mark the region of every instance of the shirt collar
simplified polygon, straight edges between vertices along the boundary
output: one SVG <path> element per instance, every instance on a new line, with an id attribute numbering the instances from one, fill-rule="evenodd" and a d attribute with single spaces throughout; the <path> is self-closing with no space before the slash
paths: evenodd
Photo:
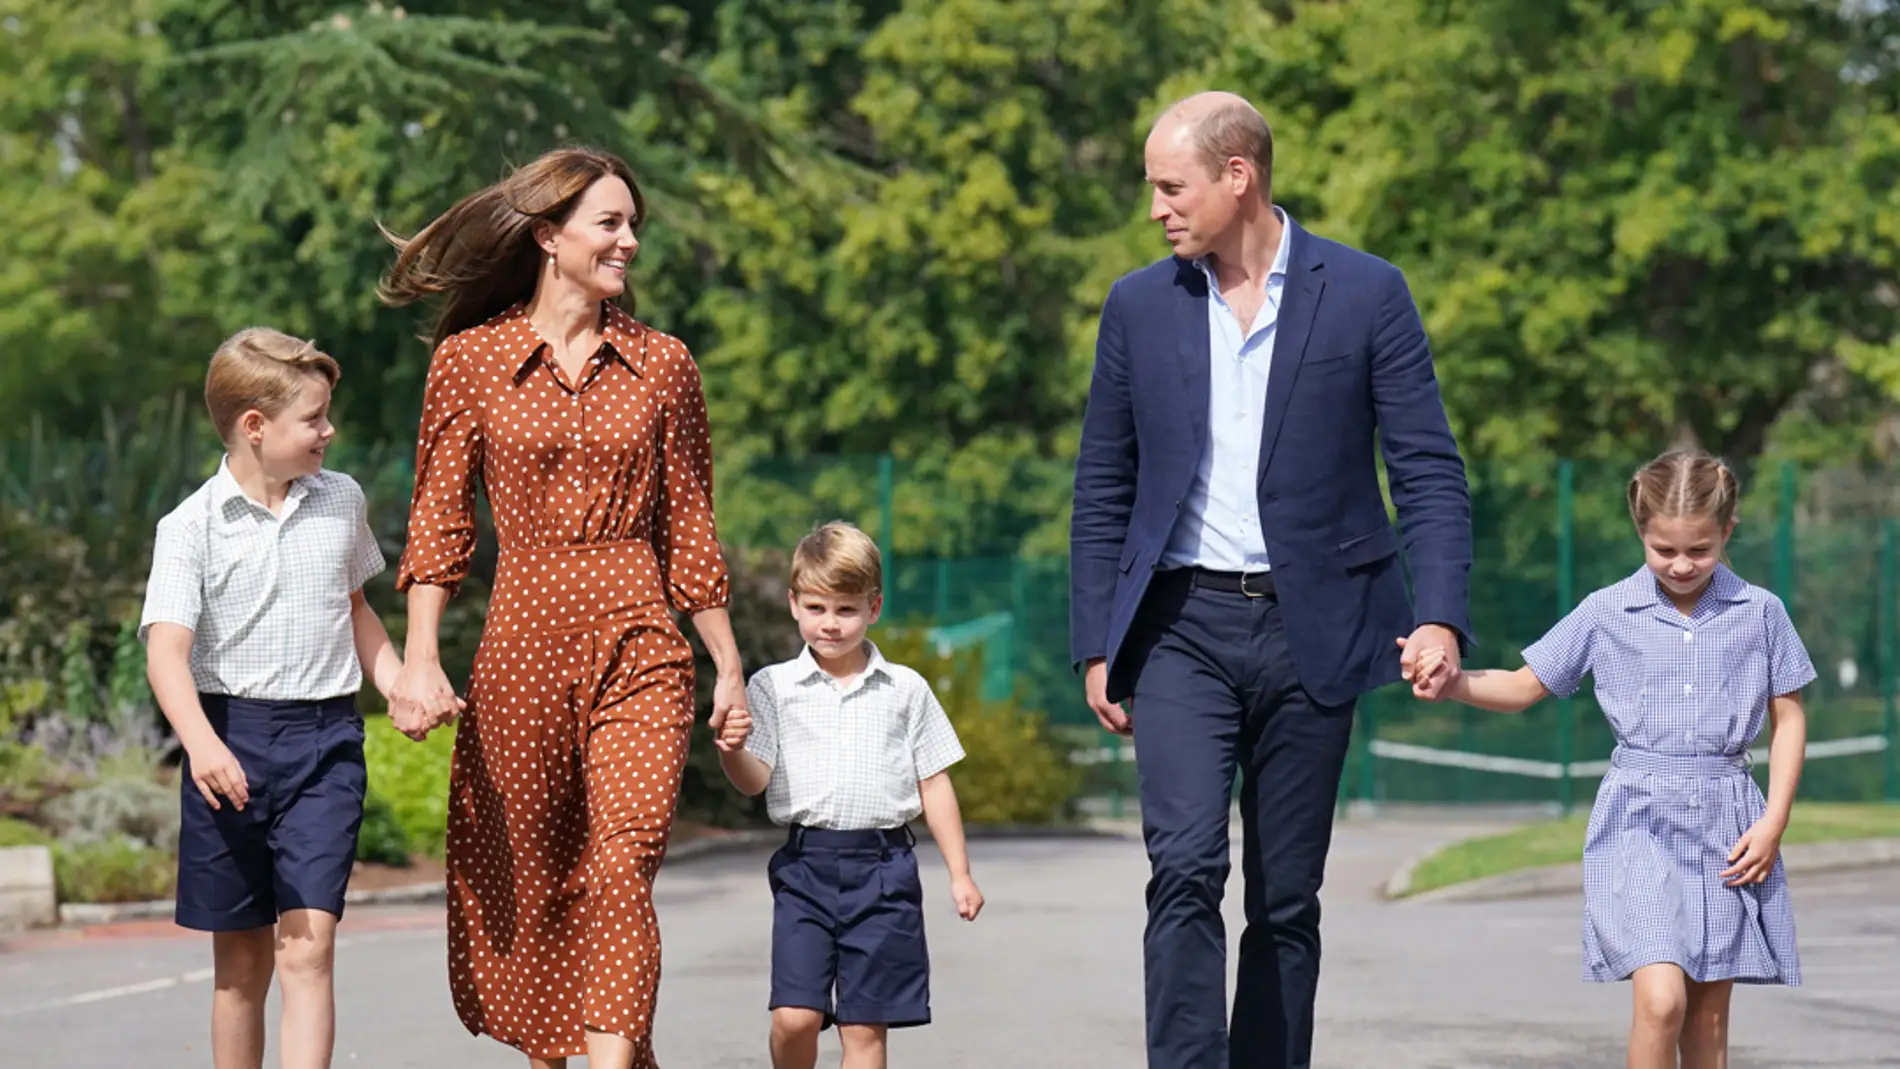
<path id="1" fill-rule="evenodd" d="M 488 323 L 499 332 L 495 343 L 513 371 L 514 380 L 519 383 L 523 375 L 540 360 L 546 346 L 545 341 L 527 318 L 526 301 L 512 305 Z M 649 328 L 635 319 L 615 302 L 603 302 L 604 313 L 601 339 L 603 347 L 636 375 L 643 375 L 646 336 Z"/>
<path id="2" fill-rule="evenodd" d="M 1282 225 L 1282 237 L 1276 252 L 1275 258 L 1269 270 L 1268 286 L 1278 282 L 1284 282 L 1290 261 L 1290 248 L 1293 242 L 1293 229 L 1283 209 L 1273 204 L 1272 209 Z M 1206 277 L 1218 293 L 1218 280 L 1207 257 L 1203 256 L 1191 261 Z"/>
<path id="3" fill-rule="evenodd" d="M 1646 565 L 1641 567 L 1622 584 L 1622 603 L 1625 610 L 1636 611 L 1659 606 L 1674 607 L 1652 571 Z M 1729 603 L 1742 603 L 1749 600 L 1749 584 L 1724 564 L 1718 563 L 1708 586 L 1698 600 L 1711 598 L 1717 601 Z"/>
<path id="4" fill-rule="evenodd" d="M 805 684 L 831 680 L 830 675 L 818 664 L 810 647 L 806 644 L 795 661 L 795 678 L 798 683 Z M 857 679 L 860 683 L 878 675 L 890 678 L 888 664 L 875 643 L 867 639 L 863 643 L 868 656 L 865 669 Z"/>
<path id="5" fill-rule="evenodd" d="M 242 500 L 248 507 L 265 512 L 269 511 L 263 504 L 249 497 L 229 469 L 229 453 L 221 457 L 218 468 L 211 481 L 210 493 L 213 510 L 220 519 L 229 519 L 228 506 L 234 500 Z M 309 494 L 313 480 L 304 476 L 291 481 L 287 490 L 283 518 L 287 518 Z"/>

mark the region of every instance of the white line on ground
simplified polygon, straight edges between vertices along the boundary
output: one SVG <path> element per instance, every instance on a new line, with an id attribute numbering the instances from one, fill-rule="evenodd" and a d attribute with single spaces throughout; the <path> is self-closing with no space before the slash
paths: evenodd
<path id="1" fill-rule="evenodd" d="M 183 985 L 204 982 L 213 978 L 213 969 L 201 968 L 173 976 L 89 991 L 24 1005 L 0 1008 L 0 1017 L 10 1017 L 35 1012 L 72 1007 L 165 990 Z M 359 936 L 340 936 L 336 942 L 338 948 L 423 936 L 439 936 L 439 930 L 423 929 L 369 933 Z"/>

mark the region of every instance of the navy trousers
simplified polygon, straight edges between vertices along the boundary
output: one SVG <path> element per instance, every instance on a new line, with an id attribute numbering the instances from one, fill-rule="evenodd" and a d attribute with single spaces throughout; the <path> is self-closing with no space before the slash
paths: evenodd
<path id="1" fill-rule="evenodd" d="M 1339 781 L 1350 740 L 1354 703 L 1323 707 L 1301 688 L 1290 660 L 1279 605 L 1263 575 L 1249 578 L 1248 593 L 1220 589 L 1191 570 L 1168 570 L 1156 575 L 1130 635 L 1137 672 L 1132 709 L 1143 831 L 1150 860 L 1144 952 L 1148 1069 L 1310 1069 L 1320 950 L 1320 893 Z M 1220 909 L 1230 868 L 1229 816 L 1236 770 L 1240 775 L 1245 928 L 1240 940 L 1237 984 L 1230 1026 L 1226 1006 L 1226 932 Z"/>

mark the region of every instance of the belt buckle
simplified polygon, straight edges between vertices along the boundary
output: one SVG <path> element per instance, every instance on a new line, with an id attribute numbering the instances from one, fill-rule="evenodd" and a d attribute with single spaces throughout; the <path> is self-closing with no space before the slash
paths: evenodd
<path id="1" fill-rule="evenodd" d="M 1268 591 L 1254 591 L 1249 589 L 1248 582 L 1250 578 L 1256 575 L 1264 575 L 1269 574 L 1264 572 L 1256 573 L 1243 572 L 1240 575 L 1240 592 L 1246 597 L 1253 599 L 1263 598 L 1267 596 Z"/>

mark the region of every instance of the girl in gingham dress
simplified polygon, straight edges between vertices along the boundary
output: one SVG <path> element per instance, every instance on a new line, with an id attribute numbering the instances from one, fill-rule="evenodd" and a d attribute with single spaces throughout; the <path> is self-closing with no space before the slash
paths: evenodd
<path id="1" fill-rule="evenodd" d="M 1593 593 L 1523 655 L 1526 665 L 1514 672 L 1464 671 L 1446 691 L 1452 699 L 1499 712 L 1519 712 L 1550 694 L 1570 696 L 1588 673 L 1618 741 L 1595 801 L 1584 843 L 1584 973 L 1587 981 L 1634 981 L 1629 1067 L 1686 1067 L 1726 1065 L 1728 1005 L 1734 982 L 1800 984 L 1794 919 L 1779 852 L 1803 764 L 1807 726 L 1799 691 L 1817 675 L 1779 597 L 1738 577 L 1723 562 L 1739 499 L 1737 480 L 1721 461 L 1701 453 L 1671 452 L 1643 467 L 1628 484 L 1628 507 L 1646 549 L 1646 564 L 1627 579 Z M 1774 724 L 1766 799 L 1751 777 L 1748 751 L 1767 719 Z M 1449 667 L 1433 655 L 1418 665 L 1414 685 Z"/>

